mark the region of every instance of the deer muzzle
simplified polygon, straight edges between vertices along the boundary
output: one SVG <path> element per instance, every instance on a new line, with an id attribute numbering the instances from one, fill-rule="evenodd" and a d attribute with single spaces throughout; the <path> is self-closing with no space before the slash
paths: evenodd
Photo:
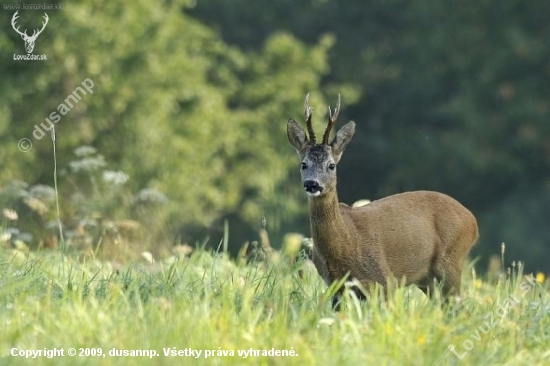
<path id="1" fill-rule="evenodd" d="M 305 190 L 308 195 L 314 196 L 318 196 L 322 193 L 323 189 L 323 187 L 321 187 L 317 181 L 313 180 L 306 180 L 303 185 Z"/>

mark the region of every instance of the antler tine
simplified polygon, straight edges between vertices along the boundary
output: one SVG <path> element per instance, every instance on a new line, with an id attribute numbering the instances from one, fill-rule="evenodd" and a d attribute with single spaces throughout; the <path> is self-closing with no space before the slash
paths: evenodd
<path id="1" fill-rule="evenodd" d="M 43 25 L 42 29 L 39 31 L 38 32 L 36 36 L 38 36 L 44 29 L 48 23 L 49 19 L 49 18 L 45 12 L 45 15 L 43 17 L 45 20 L 46 21 L 42 23 Z"/>
<path id="2" fill-rule="evenodd" d="M 45 15 L 43 16 L 45 20 L 44 27 L 48 24 L 49 18 L 47 14 L 45 12 Z"/>
<path id="3" fill-rule="evenodd" d="M 307 128 L 309 136 L 310 144 L 314 144 L 316 143 L 316 139 L 314 131 L 312 125 L 312 120 L 311 122 L 313 108 L 309 106 L 309 93 L 306 95 L 304 107 L 304 112 Z"/>
<path id="4" fill-rule="evenodd" d="M 16 11 L 12 18 L 12 22 L 11 23 L 14 30 L 21 35 L 25 34 L 26 36 L 26 29 L 24 33 L 23 33 L 20 31 L 19 30 L 20 25 L 19 27 L 18 25 L 16 29 L 16 19 L 19 18 L 18 11 Z"/>
<path id="5" fill-rule="evenodd" d="M 12 18 L 12 22 L 11 23 L 15 30 L 15 23 L 17 18 L 19 18 L 18 11 L 16 11 L 13 16 Z"/>
<path id="6" fill-rule="evenodd" d="M 330 136 L 330 133 L 337 120 L 338 116 L 339 116 L 341 100 L 340 94 L 339 93 L 337 103 L 333 114 L 329 105 L 328 110 L 328 114 L 329 114 L 327 127 L 323 136 L 323 144 L 328 144 L 328 140 Z"/>

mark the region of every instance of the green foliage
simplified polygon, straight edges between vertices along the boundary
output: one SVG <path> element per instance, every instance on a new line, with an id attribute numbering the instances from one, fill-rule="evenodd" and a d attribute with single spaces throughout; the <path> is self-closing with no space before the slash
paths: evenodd
<path id="1" fill-rule="evenodd" d="M 24 360 L 10 355 L 12 348 L 24 350 L 65 349 L 65 356 L 53 358 L 40 357 L 32 360 L 35 365 L 96 364 L 105 365 L 190 363 L 190 358 L 164 356 L 163 349 L 234 350 L 235 356 L 215 356 L 193 360 L 197 364 L 253 364 L 298 365 L 310 364 L 349 365 L 378 363 L 414 365 L 544 364 L 548 362 L 550 307 L 548 286 L 529 282 L 519 270 L 493 283 L 466 274 L 462 304 L 445 306 L 434 300 L 429 300 L 416 288 L 394 287 L 386 303 L 375 295 L 367 302 L 361 302 L 346 291 L 345 304 L 339 313 L 334 312 L 323 293 L 325 286 L 308 263 L 301 260 L 290 266 L 284 255 L 277 263 L 255 263 L 237 265 L 225 255 L 198 250 L 189 258 L 157 262 L 153 264 L 139 263 L 121 267 L 115 263 L 95 261 L 80 262 L 68 256 L 62 265 L 57 252 L 28 253 L 2 250 L 0 254 L 0 323 L 4 325 L 0 344 L 0 354 L 5 364 L 20 364 Z M 154 349 L 160 354 L 152 361 L 146 357 L 70 357 L 66 355 L 69 348 L 100 348 L 104 354 L 114 349 L 123 350 Z M 295 350 L 296 357 L 239 357 L 237 350 L 267 350 L 272 349 Z M 465 355 L 464 343 L 469 340 L 474 347 Z M 450 344 L 463 359 L 459 360 L 449 349 Z M 514 295 L 519 303 L 509 301 Z"/>
<path id="2" fill-rule="evenodd" d="M 51 184 L 53 167 L 52 143 L 48 132 L 40 141 L 31 136 L 35 125 L 49 127 L 45 119 L 86 79 L 93 81 L 92 93 L 86 95 L 56 123 L 58 166 L 68 172 L 74 167 L 72 152 L 80 145 L 94 146 L 108 163 L 94 174 L 105 174 L 103 170 L 124 172 L 128 177 L 127 190 L 158 189 L 170 199 L 153 229 L 157 238 L 169 242 L 174 238 L 178 229 L 209 225 L 216 220 L 229 216 L 248 225 L 256 224 L 262 216 L 268 216 L 274 229 L 304 209 L 294 200 L 281 199 L 281 194 L 288 194 L 286 183 L 288 172 L 296 163 L 288 157 L 293 153 L 286 144 L 285 122 L 291 109 L 297 113 L 306 90 L 318 90 L 321 76 L 328 72 L 327 53 L 332 43 L 328 37 L 315 46 L 307 47 L 288 33 L 273 34 L 259 52 L 244 52 L 225 44 L 214 32 L 181 11 L 188 5 L 186 1 L 169 2 L 163 5 L 140 1 L 127 8 L 124 4 L 107 3 L 101 7 L 90 1 L 83 1 L 51 14 L 47 37 L 43 34 L 36 46 L 49 57 L 47 62 L 26 63 L 4 60 L 0 67 L 4 76 L 0 93 L 1 125 L 0 136 L 5 142 L 5 158 L 0 161 L 0 187 L 15 179 L 33 183 Z M 113 217 L 113 213 L 128 207 L 121 191 L 103 189 L 94 193 L 95 210 L 102 216 Z M 59 181 L 63 221 L 79 220 L 68 199 L 80 184 L 62 176 Z M 9 54 L 19 52 L 21 40 L 14 31 L 1 37 Z M 23 137 L 33 140 L 33 150 L 24 154 L 17 149 L 17 141 Z M 9 24 L 10 13 L 5 12 L 0 17 L 2 23 Z M 139 217 L 146 226 L 153 222 L 146 217 Z M 128 218 L 137 219 L 135 212 L 126 212 Z M 186 237 L 193 242 L 205 237 Z M 104 202 L 113 207 L 98 207 Z"/>
<path id="3" fill-rule="evenodd" d="M 64 191 L 63 209 L 64 219 L 62 223 L 63 237 L 70 252 L 87 255 L 92 257 L 98 254 L 112 259 L 125 260 L 138 257 L 141 250 L 152 250 L 157 254 L 167 250 L 166 246 L 159 245 L 153 231 L 147 230 L 146 223 L 162 226 L 162 219 L 169 201 L 163 193 L 153 188 L 149 188 L 134 192 L 126 185 L 129 178 L 127 174 L 121 171 L 112 171 L 106 168 L 108 164 L 103 156 L 90 146 L 81 146 L 74 151 L 74 160 L 70 161 L 67 167 L 58 173 L 66 184 Z M 32 186 L 20 181 L 12 181 L 0 190 L 0 206 L 4 207 L 2 214 L 3 222 L 0 228 L 0 245 L 20 248 L 55 248 L 60 247 L 58 216 L 55 204 L 56 192 L 54 188 L 46 185 L 38 184 Z M 128 216 L 134 217 L 129 221 Z"/>

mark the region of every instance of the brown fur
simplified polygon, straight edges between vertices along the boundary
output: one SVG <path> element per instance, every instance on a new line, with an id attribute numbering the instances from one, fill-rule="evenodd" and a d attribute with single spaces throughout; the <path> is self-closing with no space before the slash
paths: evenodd
<path id="1" fill-rule="evenodd" d="M 367 290 L 375 281 L 385 286 L 388 278 L 405 279 L 406 284 L 415 284 L 425 291 L 432 290 L 434 279 L 443 283 L 444 295 L 460 294 L 461 274 L 466 256 L 478 237 L 478 229 L 476 220 L 472 213 L 454 199 L 441 193 L 426 191 L 408 192 L 387 197 L 361 207 L 353 208 L 338 202 L 335 190 L 320 197 L 309 198 L 312 237 L 314 242 L 313 261 L 319 273 L 327 285 L 340 279 L 349 272 L 350 278 L 356 278 Z"/>

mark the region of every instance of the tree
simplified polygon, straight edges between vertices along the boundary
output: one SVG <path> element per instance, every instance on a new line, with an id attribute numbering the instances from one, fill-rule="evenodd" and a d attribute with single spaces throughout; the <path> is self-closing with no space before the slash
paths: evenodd
<path id="1" fill-rule="evenodd" d="M 99 8 L 90 0 L 66 6 L 62 12 L 50 13 L 50 23 L 36 48 L 48 55 L 48 60 L 31 64 L 4 59 L 0 67 L 4 76 L 0 93 L 1 135 L 5 148 L 1 168 L 0 187 L 6 187 L 12 179 L 51 185 L 53 168 L 52 144 L 48 134 L 40 140 L 31 136 L 35 125 L 49 127 L 45 120 L 87 79 L 93 84 L 92 89 L 55 123 L 58 164 L 60 171 L 60 191 L 63 219 L 68 225 L 78 208 L 68 201 L 77 192 L 93 202 L 104 199 L 87 179 L 73 178 L 69 163 L 77 161 L 73 151 L 81 145 L 92 145 L 108 165 L 85 173 L 100 179 L 103 169 L 122 172 L 130 177 L 124 188 L 137 197 L 140 189 L 155 188 L 169 199 L 163 211 L 155 211 L 156 218 L 139 217 L 152 233 L 151 242 L 163 236 L 168 241 L 173 239 L 178 229 L 209 225 L 216 219 L 232 217 L 254 228 L 264 214 L 276 228 L 282 220 L 289 220 L 299 211 L 296 202 L 279 197 L 288 191 L 284 183 L 293 164 L 284 131 L 290 110 L 300 111 L 301 101 L 307 90 L 317 89 L 321 77 L 327 70 L 326 56 L 331 43 L 329 38 L 315 46 L 307 47 L 288 34 L 274 34 L 259 52 L 244 52 L 223 42 L 216 33 L 181 11 L 189 4 L 185 1 L 174 1 L 161 6 L 143 1 L 127 6 L 111 3 Z M 135 199 L 125 199 L 119 209 L 111 205 L 90 205 L 102 215 L 120 218 L 136 215 Z M 15 51 L 21 44 L 16 32 L 2 37 L 2 47 Z M 34 145 L 30 152 L 23 153 L 17 149 L 17 141 L 23 137 L 31 139 Z M 11 14 L 4 13 L 0 18 L 8 25 Z M 188 240 L 201 241 L 203 237 L 193 237 Z M 98 155 L 80 158 L 98 159 Z"/>

